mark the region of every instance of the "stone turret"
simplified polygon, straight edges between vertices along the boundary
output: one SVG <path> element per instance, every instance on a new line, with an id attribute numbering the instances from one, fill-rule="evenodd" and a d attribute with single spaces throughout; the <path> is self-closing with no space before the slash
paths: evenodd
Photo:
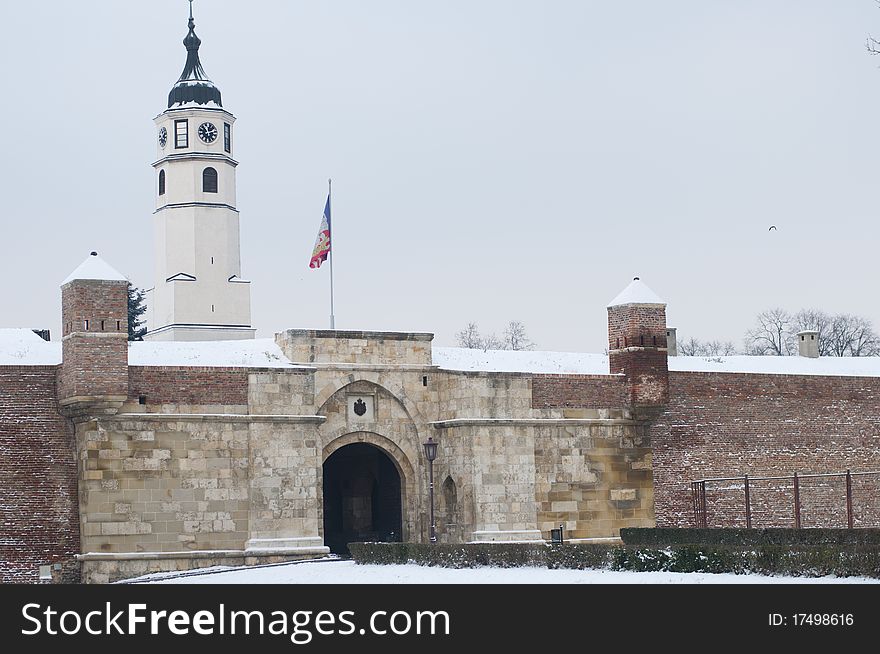
<path id="1" fill-rule="evenodd" d="M 93 252 L 62 284 L 62 319 L 63 335 L 62 344 L 63 360 L 59 383 L 60 404 L 70 416 L 86 410 L 118 408 L 128 397 L 128 280 Z"/>
<path id="2" fill-rule="evenodd" d="M 630 403 L 635 408 L 662 406 L 668 402 L 669 392 L 667 349 L 666 303 L 637 277 L 608 305 L 608 326 L 610 373 L 626 375 Z"/>

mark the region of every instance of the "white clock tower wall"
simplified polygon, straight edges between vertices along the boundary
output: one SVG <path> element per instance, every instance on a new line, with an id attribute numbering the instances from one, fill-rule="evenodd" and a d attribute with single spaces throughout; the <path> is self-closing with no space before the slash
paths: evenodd
<path id="1" fill-rule="evenodd" d="M 250 287 L 241 272 L 239 215 L 236 205 L 236 168 L 238 163 L 234 158 L 234 116 L 222 108 L 220 92 L 206 76 L 199 60 L 198 49 L 201 42 L 195 34 L 194 21 L 190 19 L 190 31 L 184 42 L 188 52 L 186 68 L 169 96 L 169 109 L 156 118 L 158 157 L 154 164 L 155 174 L 156 209 L 154 216 L 155 287 L 148 292 L 148 340 L 227 340 L 253 338 L 256 331 L 251 327 Z"/>

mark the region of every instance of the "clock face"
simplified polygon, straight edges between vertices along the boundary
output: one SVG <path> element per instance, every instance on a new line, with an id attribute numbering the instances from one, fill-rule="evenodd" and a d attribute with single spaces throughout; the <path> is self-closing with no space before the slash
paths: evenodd
<path id="1" fill-rule="evenodd" d="M 214 142 L 218 136 L 218 130 L 211 122 L 205 122 L 198 128 L 198 134 L 202 141 L 209 144 Z"/>
<path id="2" fill-rule="evenodd" d="M 167 143 L 167 139 L 168 135 L 166 127 L 162 127 L 159 132 L 159 142 L 160 146 L 164 149 Z"/>

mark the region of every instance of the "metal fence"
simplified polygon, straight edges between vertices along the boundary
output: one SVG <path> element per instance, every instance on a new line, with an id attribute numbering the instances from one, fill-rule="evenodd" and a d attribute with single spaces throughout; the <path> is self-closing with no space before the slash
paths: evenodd
<path id="1" fill-rule="evenodd" d="M 691 482 L 694 522 L 695 527 L 741 527 L 752 528 L 775 527 L 836 527 L 855 528 L 880 527 L 880 471 L 854 472 L 848 470 L 842 473 L 798 474 L 784 476 L 708 478 Z"/>

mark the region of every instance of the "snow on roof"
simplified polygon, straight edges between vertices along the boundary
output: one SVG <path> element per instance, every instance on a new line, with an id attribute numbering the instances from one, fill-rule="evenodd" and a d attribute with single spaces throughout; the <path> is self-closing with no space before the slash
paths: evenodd
<path id="1" fill-rule="evenodd" d="M 44 340 L 29 329 L 16 329 L 0 328 L 0 366 L 22 366 L 57 365 L 61 363 L 61 344 L 57 342 L 53 343 Z"/>
<path id="2" fill-rule="evenodd" d="M 101 258 L 97 253 L 93 253 L 61 283 L 61 287 L 76 280 L 128 281 L 127 278 L 118 272 Z"/>
<path id="3" fill-rule="evenodd" d="M 133 366 L 181 366 L 226 367 L 289 368 L 294 367 L 271 337 L 264 339 L 203 342 L 167 342 L 155 341 L 133 342 L 129 350 L 129 364 Z"/>
<path id="4" fill-rule="evenodd" d="M 558 352 L 484 350 L 441 347 L 433 347 L 433 363 L 447 370 L 505 372 L 522 372 L 556 374 L 608 374 L 609 368 L 608 356 L 601 354 Z"/>
<path id="5" fill-rule="evenodd" d="M 629 304 L 666 304 L 666 302 L 662 299 L 652 290 L 637 277 L 607 305 L 611 307 Z"/>

